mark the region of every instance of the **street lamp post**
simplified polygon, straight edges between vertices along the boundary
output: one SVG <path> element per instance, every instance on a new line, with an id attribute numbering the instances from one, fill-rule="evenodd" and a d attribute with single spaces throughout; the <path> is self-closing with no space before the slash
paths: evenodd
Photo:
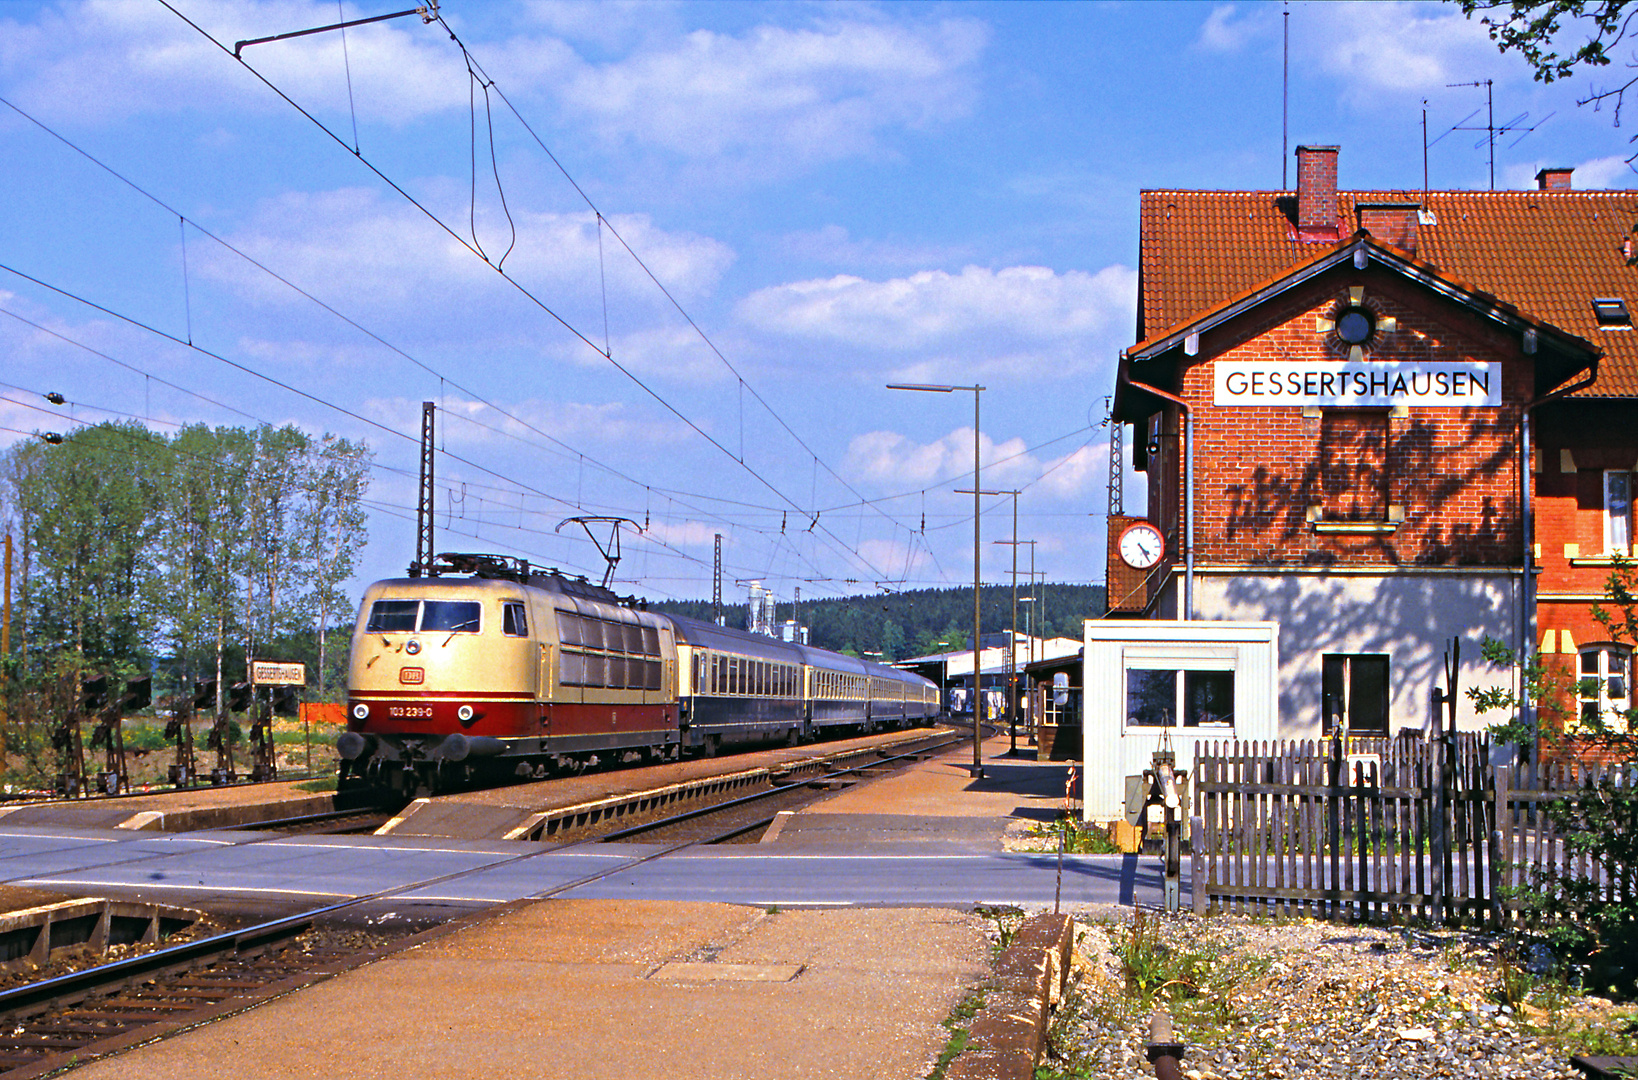
<path id="1" fill-rule="evenodd" d="M 943 393 L 970 391 L 974 393 L 974 485 L 972 491 L 974 498 L 974 583 L 973 594 L 974 606 L 973 629 L 973 760 L 970 774 L 976 778 L 982 778 L 981 735 L 980 653 L 981 647 L 980 567 L 981 549 L 980 533 L 981 497 L 980 474 L 980 397 L 985 387 L 981 385 L 963 386 L 939 384 L 888 384 L 888 389 Z"/>

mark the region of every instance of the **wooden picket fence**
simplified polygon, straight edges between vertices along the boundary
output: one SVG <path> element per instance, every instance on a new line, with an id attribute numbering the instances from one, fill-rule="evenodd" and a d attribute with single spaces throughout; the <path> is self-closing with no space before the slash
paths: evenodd
<path id="1" fill-rule="evenodd" d="M 1571 855 L 1545 809 L 1545 803 L 1569 797 L 1606 774 L 1600 767 L 1548 769 L 1531 787 L 1516 788 L 1512 769 L 1492 765 L 1488 736 L 1464 734 L 1449 738 L 1342 739 L 1296 742 L 1214 742 L 1196 747 L 1191 838 L 1194 907 L 1197 912 L 1272 913 L 1379 922 L 1425 921 L 1496 926 L 1514 920 L 1517 909 L 1505 889 L 1531 881 L 1535 871 L 1550 867 L 1598 880 L 1607 896 L 1623 885 L 1601 879 L 1601 869 Z"/>

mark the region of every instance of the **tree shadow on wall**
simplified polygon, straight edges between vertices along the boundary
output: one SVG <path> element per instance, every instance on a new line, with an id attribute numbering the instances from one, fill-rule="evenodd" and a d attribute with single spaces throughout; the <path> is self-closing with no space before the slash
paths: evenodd
<path id="1" fill-rule="evenodd" d="M 1291 473 L 1261 463 L 1253 469 L 1248 483 L 1227 484 L 1223 493 L 1228 505 L 1224 541 L 1254 550 L 1251 562 L 1266 565 L 1329 565 L 1356 557 L 1398 565 L 1494 565 L 1514 562 L 1520 543 L 1517 485 L 1496 482 L 1517 468 L 1516 416 L 1510 410 L 1469 420 L 1457 442 L 1440 441 L 1437 426 L 1415 416 L 1390 438 L 1363 425 L 1327 425 L 1323 420 L 1314 455 Z M 1320 506 L 1329 520 L 1383 520 L 1389 503 L 1404 507 L 1405 516 L 1395 533 L 1341 539 L 1315 535 L 1308 508 Z M 1457 507 L 1476 487 L 1482 491 L 1477 515 L 1467 521 L 1455 517 Z M 1469 463 L 1453 472 L 1452 462 Z M 1210 550 L 1210 537 L 1200 546 Z"/>
<path id="2" fill-rule="evenodd" d="M 1433 713 L 1428 690 L 1444 684 L 1443 654 L 1451 637 L 1463 641 L 1460 689 L 1494 681 L 1479 653 L 1485 634 L 1511 639 L 1515 610 L 1511 588 L 1498 588 L 1494 578 L 1408 575 L 1388 578 L 1236 577 L 1226 587 L 1227 608 L 1220 617 L 1275 620 L 1279 621 L 1281 727 L 1319 730 L 1322 702 L 1321 669 L 1316 654 L 1390 653 L 1393 724 L 1401 727 L 1413 722 L 1426 727 Z M 1366 581 L 1373 586 L 1368 592 L 1359 587 Z"/>

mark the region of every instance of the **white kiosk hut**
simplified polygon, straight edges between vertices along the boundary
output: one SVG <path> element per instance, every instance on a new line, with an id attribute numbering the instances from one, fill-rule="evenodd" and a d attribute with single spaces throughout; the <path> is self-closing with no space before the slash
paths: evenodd
<path id="1" fill-rule="evenodd" d="M 1131 620 L 1086 621 L 1085 625 L 1083 722 L 1084 816 L 1087 821 L 1107 822 L 1125 816 L 1127 777 L 1141 776 L 1168 735 L 1178 769 L 1192 773 L 1197 742 L 1217 740 L 1272 740 L 1279 737 L 1278 692 L 1278 622 Z"/>

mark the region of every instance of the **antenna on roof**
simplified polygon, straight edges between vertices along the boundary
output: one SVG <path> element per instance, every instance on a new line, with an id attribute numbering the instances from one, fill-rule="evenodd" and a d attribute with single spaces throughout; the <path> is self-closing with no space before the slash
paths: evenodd
<path id="1" fill-rule="evenodd" d="M 1508 147 L 1516 146 L 1527 135 L 1549 119 L 1555 113 L 1550 113 L 1534 124 L 1526 124 L 1530 113 L 1525 112 L 1500 125 L 1494 122 L 1493 93 L 1493 79 L 1446 85 L 1450 88 L 1469 87 L 1484 87 L 1487 95 L 1487 122 L 1483 125 L 1467 126 L 1467 121 L 1477 114 L 1477 109 L 1462 121 L 1448 130 L 1445 134 L 1460 130 L 1485 132 L 1486 136 L 1475 143 L 1475 149 L 1488 145 L 1490 191 L 1495 191 L 1495 144 L 1497 136 L 1520 132 L 1524 133 Z"/>
<path id="2" fill-rule="evenodd" d="M 1283 19 L 1282 88 L 1282 190 L 1289 190 L 1288 176 L 1289 148 L 1288 120 L 1289 112 L 1289 0 L 1284 4 Z"/>

